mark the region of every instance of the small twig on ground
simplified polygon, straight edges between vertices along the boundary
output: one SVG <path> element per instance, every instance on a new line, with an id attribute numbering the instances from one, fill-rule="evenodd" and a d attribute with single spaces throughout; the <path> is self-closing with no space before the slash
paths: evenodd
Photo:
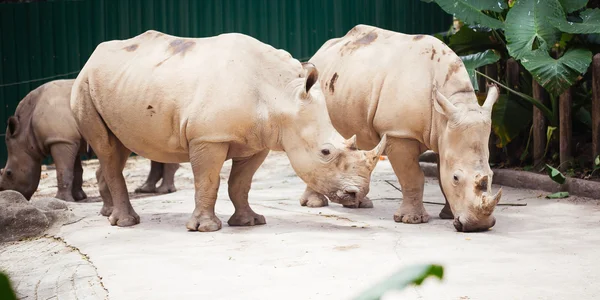
<path id="1" fill-rule="evenodd" d="M 527 206 L 527 203 L 498 203 L 497 206 Z M 388 180 L 386 180 L 384 181 L 393 187 L 397 190 L 401 192 L 402 192 L 401 189 L 396 186 Z M 445 203 L 433 202 L 427 201 L 423 201 L 423 203 L 437 205 L 445 205 Z M 391 198 L 385 198 L 388 199 L 393 199 Z M 402 198 L 398 198 L 396 199 L 400 199 Z"/>

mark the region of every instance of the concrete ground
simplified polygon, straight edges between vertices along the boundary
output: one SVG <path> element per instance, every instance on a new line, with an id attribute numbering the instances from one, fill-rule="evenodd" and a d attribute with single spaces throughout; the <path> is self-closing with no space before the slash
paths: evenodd
<path id="1" fill-rule="evenodd" d="M 441 205 L 426 204 L 426 208 L 432 217 L 428 224 L 411 225 L 395 223 L 392 217 L 403 195 L 390 184 L 399 185 L 387 159 L 380 162 L 373 176 L 370 196 L 376 207 L 372 209 L 350 210 L 335 204 L 322 208 L 301 207 L 298 200 L 305 186 L 292 170 L 286 156 L 273 152 L 256 174 L 250 196 L 252 208 L 267 218 L 267 225 L 252 227 L 229 227 L 226 222 L 234 209 L 227 196 L 226 180 L 231 163 L 227 162 L 223 169 L 216 210 L 224 225 L 222 230 L 210 233 L 188 232 L 184 226 L 193 209 L 193 186 L 190 164 L 183 164 L 176 176 L 177 193 L 136 198 L 131 202 L 141 218 L 141 224 L 128 228 L 113 227 L 98 212 L 101 206 L 95 190 L 94 161 L 85 166 L 86 190 L 91 197 L 86 203 L 71 203 L 70 208 L 79 217 L 77 222 L 64 226 L 54 236 L 0 245 L 0 267 L 10 274 L 21 299 L 185 299 L 190 298 L 221 299 L 349 299 L 398 269 L 416 263 L 438 263 L 445 267 L 444 281 L 429 279 L 421 286 L 390 294 L 386 299 L 474 299 L 598 299 L 600 295 L 600 254 L 600 201 L 577 198 L 557 200 L 544 199 L 544 192 L 506 188 L 501 203 L 527 203 L 527 206 L 498 206 L 495 213 L 498 222 L 492 230 L 481 233 L 457 233 L 450 221 L 437 218 Z M 144 181 L 150 162 L 141 158 L 131 158 L 125 173 L 130 192 Z M 436 180 L 427 177 L 424 200 L 442 203 L 443 199 Z M 42 196 L 55 193 L 54 171 L 48 171 L 38 195 Z"/>

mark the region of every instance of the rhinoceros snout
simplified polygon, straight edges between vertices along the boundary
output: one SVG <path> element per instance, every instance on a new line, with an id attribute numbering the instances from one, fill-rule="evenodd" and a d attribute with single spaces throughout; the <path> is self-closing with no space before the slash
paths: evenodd
<path id="1" fill-rule="evenodd" d="M 472 222 L 461 220 L 460 216 L 455 218 L 453 224 L 455 228 L 458 232 L 474 232 L 485 231 L 491 228 L 495 225 L 496 221 L 495 217 L 491 216 L 486 219 L 478 222 Z"/>

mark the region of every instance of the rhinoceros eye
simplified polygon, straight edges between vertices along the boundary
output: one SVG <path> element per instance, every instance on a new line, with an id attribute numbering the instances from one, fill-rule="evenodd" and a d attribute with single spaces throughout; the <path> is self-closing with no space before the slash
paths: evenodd
<path id="1" fill-rule="evenodd" d="M 330 154 L 330 150 L 328 149 L 323 149 L 322 148 L 321 153 L 326 156 Z"/>
<path id="2" fill-rule="evenodd" d="M 459 178 L 456 174 L 452 176 L 454 177 L 453 178 L 454 182 L 458 182 Z"/>

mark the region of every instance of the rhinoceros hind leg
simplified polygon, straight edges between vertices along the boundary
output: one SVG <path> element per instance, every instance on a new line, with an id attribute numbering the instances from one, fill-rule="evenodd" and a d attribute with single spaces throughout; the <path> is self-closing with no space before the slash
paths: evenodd
<path id="1" fill-rule="evenodd" d="M 328 199 L 323 195 L 314 191 L 307 186 L 304 193 L 303 194 L 300 199 L 300 202 L 301 206 L 316 207 L 321 207 L 328 206 Z"/>
<path id="2" fill-rule="evenodd" d="M 174 183 L 175 172 L 179 169 L 180 165 L 177 163 L 165 163 L 163 168 L 162 177 L 162 181 L 161 185 L 157 188 L 157 192 L 163 194 L 176 192 L 177 190 Z"/>
<path id="3" fill-rule="evenodd" d="M 388 138 L 386 150 L 388 157 L 402 188 L 403 200 L 399 209 L 394 215 L 395 222 L 410 223 L 425 223 L 429 221 L 429 216 L 423 205 L 424 177 L 424 173 L 420 167 L 418 159 L 421 152 L 419 142 L 414 140 L 390 138 Z"/>
<path id="4" fill-rule="evenodd" d="M 163 174 L 164 164 L 159 162 L 151 161 L 151 168 L 146 181 L 143 185 L 135 189 L 135 193 L 157 193 L 156 183 L 161 179 Z"/>
<path id="5" fill-rule="evenodd" d="M 50 146 L 50 151 L 56 167 L 58 192 L 55 197 L 56 198 L 66 201 L 74 201 L 72 193 L 74 174 L 74 170 L 75 160 L 78 152 L 79 144 L 58 143 Z"/>
<path id="6" fill-rule="evenodd" d="M 100 166 L 96 171 L 96 177 L 98 184 L 99 192 L 103 201 L 103 206 L 101 209 L 100 214 L 107 217 L 111 215 L 113 210 L 113 204 L 112 197 L 102 174 L 102 167 Z"/>
<path id="7" fill-rule="evenodd" d="M 195 208 L 186 226 L 189 230 L 205 232 L 216 231 L 222 228 L 222 223 L 215 214 L 215 206 L 220 180 L 220 171 L 227 156 L 229 145 L 225 143 L 210 143 L 196 142 L 193 140 L 189 142 L 189 156 L 194 176 L 195 192 Z"/>
<path id="8" fill-rule="evenodd" d="M 454 219 L 454 216 L 452 211 L 447 200 L 446 201 L 445 205 L 439 214 L 439 217 L 442 219 Z"/>
<path id="9" fill-rule="evenodd" d="M 81 158 L 77 154 L 74 166 L 74 176 L 72 188 L 72 193 L 73 197 L 76 201 L 80 201 L 87 198 L 87 196 L 85 192 L 84 192 L 82 188 L 83 180 L 82 175 L 83 177 L 83 170 L 81 162 Z"/>
<path id="10" fill-rule="evenodd" d="M 250 226 L 267 224 L 264 216 L 256 213 L 252 210 L 248 202 L 248 193 L 250 189 L 253 176 L 268 155 L 269 150 L 264 150 L 248 158 L 237 159 L 233 159 L 232 167 L 228 183 L 228 190 L 229 196 L 235 208 L 235 212 L 228 221 L 229 226 Z"/>

